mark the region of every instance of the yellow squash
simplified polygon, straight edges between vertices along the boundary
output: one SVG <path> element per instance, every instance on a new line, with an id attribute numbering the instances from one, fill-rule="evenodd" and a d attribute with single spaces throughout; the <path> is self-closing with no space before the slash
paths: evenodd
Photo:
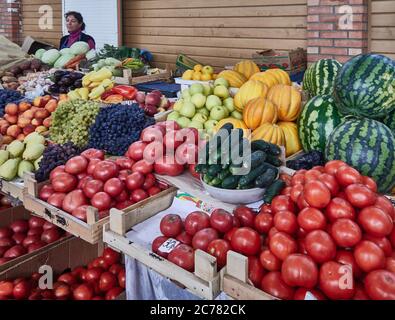
<path id="1" fill-rule="evenodd" d="M 260 70 L 259 68 L 253 61 L 249 60 L 243 60 L 236 64 L 235 68 L 234 66 L 234 71 L 236 71 L 242 74 L 248 79 L 252 78 L 250 77 L 261 71 Z"/>
<path id="2" fill-rule="evenodd" d="M 277 106 L 278 110 L 278 116 L 279 120 L 284 121 L 295 121 L 298 117 L 301 111 L 301 106 L 302 98 L 300 92 L 295 88 L 291 86 L 285 85 L 280 84 L 275 86 L 270 89 L 267 98 L 273 102 Z"/>
<path id="3" fill-rule="evenodd" d="M 256 80 L 261 82 L 268 86 L 269 89 L 275 85 L 279 84 L 279 82 L 277 78 L 273 75 L 266 72 L 261 72 L 253 75 L 250 80 Z"/>
<path id="4" fill-rule="evenodd" d="M 292 83 L 290 78 L 287 72 L 283 70 L 279 69 L 270 69 L 266 71 L 266 73 L 274 76 L 277 80 L 279 84 L 291 85 Z"/>
<path id="5" fill-rule="evenodd" d="M 253 141 L 260 140 L 264 140 L 264 141 L 279 145 L 280 146 L 284 146 L 285 144 L 285 138 L 283 130 L 277 125 L 269 123 L 265 123 L 252 132 L 252 136 L 251 140 Z"/>
<path id="6" fill-rule="evenodd" d="M 235 97 L 234 100 L 235 107 L 237 111 L 242 112 L 247 103 L 252 100 L 259 97 L 266 97 L 268 93 L 268 88 L 266 85 L 259 81 L 254 80 L 250 80 L 247 82 L 240 88 Z"/>
<path id="7" fill-rule="evenodd" d="M 219 73 L 217 78 L 224 78 L 229 82 L 230 86 L 236 88 L 240 88 L 243 84 L 247 82 L 248 79 L 242 74 L 236 71 L 230 70 L 224 70 L 220 74 Z"/>
<path id="8" fill-rule="evenodd" d="M 299 137 L 297 124 L 293 122 L 279 122 L 278 125 L 281 128 L 284 133 L 285 138 L 286 156 L 288 157 L 302 150 L 302 146 Z"/>
<path id="9" fill-rule="evenodd" d="M 278 119 L 278 113 L 277 108 L 271 101 L 266 99 L 267 98 L 259 97 L 248 102 L 243 111 L 243 119 L 246 125 L 252 130 L 254 130 L 260 126 L 265 123 L 276 123 Z"/>

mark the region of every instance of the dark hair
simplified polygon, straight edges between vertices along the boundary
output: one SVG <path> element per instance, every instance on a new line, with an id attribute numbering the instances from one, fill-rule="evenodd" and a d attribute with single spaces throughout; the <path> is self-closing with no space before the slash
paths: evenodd
<path id="1" fill-rule="evenodd" d="M 69 16 L 73 16 L 79 23 L 82 23 L 81 30 L 85 30 L 86 26 L 86 25 L 83 20 L 83 18 L 81 14 L 81 13 L 74 11 L 70 11 L 66 13 L 65 16 L 66 20 Z"/>

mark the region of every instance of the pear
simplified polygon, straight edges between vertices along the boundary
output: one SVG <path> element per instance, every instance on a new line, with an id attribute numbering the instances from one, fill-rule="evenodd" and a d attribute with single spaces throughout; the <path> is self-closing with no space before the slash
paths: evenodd
<path id="1" fill-rule="evenodd" d="M 24 139 L 24 142 L 27 144 L 34 143 L 34 142 L 38 144 L 45 144 L 45 138 L 43 136 L 36 132 L 34 132 L 30 134 Z"/>
<path id="2" fill-rule="evenodd" d="M 26 149 L 23 154 L 23 159 L 25 160 L 32 161 L 36 160 L 42 156 L 45 149 L 45 147 L 44 145 L 31 142 L 27 145 Z"/>
<path id="3" fill-rule="evenodd" d="M 23 142 L 16 140 L 10 144 L 8 145 L 7 150 L 9 153 L 11 158 L 17 158 L 21 156 L 25 149 L 25 145 Z"/>
<path id="4" fill-rule="evenodd" d="M 10 181 L 14 179 L 17 175 L 18 170 L 18 166 L 21 160 L 20 158 L 15 158 L 17 159 L 12 159 L 8 160 L 1 166 L 0 167 L 0 177 L 8 181 Z"/>
<path id="5" fill-rule="evenodd" d="M 9 151 L 4 150 L 0 150 L 0 167 L 3 164 L 9 159 L 10 155 Z"/>
<path id="6" fill-rule="evenodd" d="M 23 178 L 25 172 L 33 172 L 35 168 L 34 169 L 34 165 L 31 162 L 24 160 L 20 162 L 18 168 L 18 176 L 21 178 Z"/>

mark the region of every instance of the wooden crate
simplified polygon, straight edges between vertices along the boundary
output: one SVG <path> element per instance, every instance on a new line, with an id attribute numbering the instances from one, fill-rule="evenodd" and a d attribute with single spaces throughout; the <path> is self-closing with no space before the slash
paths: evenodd
<path id="1" fill-rule="evenodd" d="M 20 219 L 28 219 L 31 217 L 31 213 L 22 206 L 18 206 L 1 211 L 0 216 L 0 227 L 7 227 L 14 221 Z M 48 245 L 33 252 L 29 253 L 17 258 L 10 261 L 0 266 L 0 272 L 20 263 L 23 261 L 43 252 L 55 246 L 64 241 L 64 238 L 59 240 L 54 243 Z M 70 236 L 66 237 L 70 239 Z"/>
<path id="2" fill-rule="evenodd" d="M 161 73 L 157 74 L 140 76 L 136 76 L 134 77 L 131 70 L 129 69 L 124 69 L 123 72 L 123 77 L 115 77 L 115 84 L 120 85 L 136 85 L 138 84 L 151 82 L 170 79 L 172 75 L 170 70 L 168 69 Z"/>
<path id="3" fill-rule="evenodd" d="M 278 299 L 253 286 L 250 282 L 248 278 L 248 258 L 233 251 L 229 251 L 227 257 L 227 265 L 221 275 L 221 290 L 226 294 L 232 298 L 238 300 L 278 300 Z"/>
<path id="4" fill-rule="evenodd" d="M 169 208 L 172 204 L 175 196 L 177 192 L 177 188 L 172 187 L 159 196 L 152 200 L 148 199 L 141 202 L 139 206 L 132 207 L 125 212 L 113 209 L 110 212 L 110 223 L 105 224 L 103 236 L 104 242 L 114 249 L 123 253 L 135 259 L 164 277 L 168 278 L 182 287 L 187 289 L 199 297 L 210 300 L 215 299 L 220 292 L 220 277 L 217 272 L 216 259 L 201 250 L 195 251 L 195 272 L 193 273 L 187 271 L 170 262 L 135 242 L 131 242 L 126 236 L 127 231 L 142 222 Z"/>
<path id="5" fill-rule="evenodd" d="M 3 179 L 0 179 L 0 192 L 4 194 L 8 195 L 23 202 L 23 198 L 24 192 L 23 193 L 24 185 L 22 180 L 7 181 Z"/>

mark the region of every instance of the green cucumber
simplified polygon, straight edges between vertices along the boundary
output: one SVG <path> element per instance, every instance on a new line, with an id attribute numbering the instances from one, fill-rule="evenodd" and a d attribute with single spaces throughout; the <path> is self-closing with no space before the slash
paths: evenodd
<path id="1" fill-rule="evenodd" d="M 227 176 L 222 182 L 221 186 L 225 189 L 235 190 L 237 188 L 240 177 L 241 176 Z"/>
<path id="2" fill-rule="evenodd" d="M 219 173 L 218 173 L 217 177 L 222 180 L 223 180 L 230 175 L 231 175 L 229 170 L 223 170 Z"/>
<path id="3" fill-rule="evenodd" d="M 242 168 L 242 165 L 240 164 L 231 164 L 229 168 L 230 173 L 233 175 L 237 175 L 238 171 Z"/>
<path id="4" fill-rule="evenodd" d="M 263 140 L 257 140 L 251 142 L 251 147 L 253 151 L 260 150 L 270 154 L 274 156 L 278 156 L 281 155 L 281 151 L 280 147 L 274 144 L 267 142 Z"/>
<path id="5" fill-rule="evenodd" d="M 204 164 L 198 164 L 195 166 L 195 170 L 197 173 L 201 173 L 203 174 L 207 173 L 208 169 L 208 166 Z"/>
<path id="6" fill-rule="evenodd" d="M 286 185 L 285 182 L 279 179 L 280 180 L 276 180 L 273 184 L 271 184 L 269 188 L 267 188 L 263 199 L 265 203 L 267 203 L 271 204 L 273 198 L 280 194 L 283 189 L 284 189 Z"/>
<path id="7" fill-rule="evenodd" d="M 259 150 L 252 153 L 246 158 L 244 160 L 246 161 L 243 161 L 243 167 L 246 168 L 251 168 L 251 170 L 255 169 L 256 168 L 264 162 L 266 161 L 266 158 L 267 156 L 265 152 Z"/>
<path id="8" fill-rule="evenodd" d="M 255 180 L 257 178 L 265 172 L 266 170 L 267 169 L 265 164 L 263 164 L 252 170 L 246 175 L 241 178 L 239 182 L 239 186 L 242 187 L 247 186 L 253 183 Z"/>
<path id="9" fill-rule="evenodd" d="M 215 176 L 222 171 L 222 166 L 218 164 L 214 164 L 209 166 L 208 171 L 207 173 L 211 176 Z"/>
<path id="10" fill-rule="evenodd" d="M 208 184 L 215 187 L 217 187 L 221 186 L 222 182 L 223 181 L 219 178 L 217 177 L 212 180 L 210 180 L 212 181 Z"/>
<path id="11" fill-rule="evenodd" d="M 281 167 L 282 165 L 282 161 L 275 156 L 269 154 L 266 158 L 266 162 L 275 166 L 276 167 Z"/>
<path id="12" fill-rule="evenodd" d="M 268 168 L 264 173 L 255 180 L 255 187 L 260 188 L 266 188 L 270 186 L 276 179 L 278 175 L 278 170 L 275 170 L 271 168 Z"/>
<path id="13" fill-rule="evenodd" d="M 203 180 L 206 184 L 210 185 L 212 180 L 213 180 L 213 178 L 207 174 L 206 174 L 204 175 L 203 176 Z"/>

